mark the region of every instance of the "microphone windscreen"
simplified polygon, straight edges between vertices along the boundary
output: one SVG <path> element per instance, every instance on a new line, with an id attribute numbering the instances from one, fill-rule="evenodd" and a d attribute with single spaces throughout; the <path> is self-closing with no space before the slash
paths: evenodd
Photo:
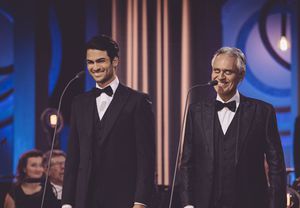
<path id="1" fill-rule="evenodd" d="M 209 87 L 210 86 L 214 86 L 218 84 L 218 81 L 216 80 L 212 80 L 208 82 Z"/>
<path id="2" fill-rule="evenodd" d="M 81 71 L 78 73 L 76 73 L 78 74 L 74 77 L 79 78 L 85 74 L 85 71 Z"/>

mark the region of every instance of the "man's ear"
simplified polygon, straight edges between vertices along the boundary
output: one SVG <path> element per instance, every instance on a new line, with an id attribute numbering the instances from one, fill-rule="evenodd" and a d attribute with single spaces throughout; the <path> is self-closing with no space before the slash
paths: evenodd
<path id="1" fill-rule="evenodd" d="M 113 67 L 117 67 L 119 64 L 119 57 L 114 57 L 113 61 L 112 62 Z"/>
<path id="2" fill-rule="evenodd" d="M 239 73 L 240 81 L 242 81 L 244 79 L 245 75 L 245 71 L 243 71 Z"/>

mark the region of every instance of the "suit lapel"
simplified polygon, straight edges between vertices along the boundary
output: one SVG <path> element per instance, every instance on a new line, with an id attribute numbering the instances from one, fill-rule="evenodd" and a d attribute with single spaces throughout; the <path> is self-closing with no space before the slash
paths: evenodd
<path id="1" fill-rule="evenodd" d="M 238 160 L 240 155 L 244 145 L 245 145 L 247 136 L 253 120 L 255 113 L 256 107 L 253 103 L 249 101 L 249 99 L 242 95 L 241 96 L 241 100 L 239 108 L 239 114 L 237 131 L 238 129 L 238 143 L 237 162 Z M 205 139 L 208 145 L 210 154 L 213 159 L 214 153 L 214 123 L 215 109 L 214 100 L 210 100 L 204 103 L 203 102 L 203 106 L 201 114 L 201 118 L 203 126 L 203 130 L 205 133 Z"/>
<path id="2" fill-rule="evenodd" d="M 129 96 L 130 92 L 126 87 L 121 84 L 119 84 L 112 101 L 109 106 L 104 116 L 106 117 L 105 120 L 103 131 L 103 138 L 101 141 L 101 147 L 106 140 L 107 140 L 108 134 L 109 134 L 117 119 L 121 111 Z"/>
<path id="3" fill-rule="evenodd" d="M 214 118 L 215 108 L 213 100 L 208 101 L 203 104 L 203 109 L 201 118 L 202 118 L 203 129 L 205 133 L 205 138 L 207 142 L 209 148 L 209 152 L 212 158 L 213 158 L 214 154 Z"/>
<path id="4" fill-rule="evenodd" d="M 93 131 L 94 123 L 94 119 L 96 108 L 96 99 L 92 91 L 90 91 L 86 93 L 86 98 L 82 99 L 82 103 L 80 106 L 79 105 L 81 114 L 80 119 L 81 120 L 80 125 L 84 131 L 81 132 L 85 132 L 84 137 L 81 139 L 84 139 L 84 147 L 82 145 L 81 148 L 87 148 L 88 149 L 86 151 L 90 154 L 88 158 L 92 158 L 92 154 L 93 136 L 94 136 Z M 87 192 L 87 190 L 92 167 L 91 163 L 91 159 L 89 159 L 84 161 L 88 163 L 86 172 L 85 183 L 83 183 L 82 189 L 82 193 L 88 193 Z M 86 196 L 83 194 L 83 200 L 80 200 L 83 202 Z"/>
<path id="5" fill-rule="evenodd" d="M 87 135 L 87 142 L 91 143 L 91 145 L 88 145 L 90 148 L 92 144 L 93 132 L 93 121 L 94 115 L 96 108 L 96 101 L 94 96 L 92 92 L 88 92 L 87 97 L 87 99 L 83 102 L 85 102 L 84 105 L 82 109 L 84 109 L 83 114 L 83 118 L 82 123 L 84 127 L 82 128 L 86 129 Z"/>
<path id="6" fill-rule="evenodd" d="M 252 124 L 256 109 L 256 105 L 255 105 L 242 95 L 241 96 L 241 100 L 239 108 L 240 112 L 239 111 L 238 128 L 237 126 L 238 132 L 238 146 L 237 161 L 235 162 L 238 162 L 242 150 L 244 145 L 245 145 L 247 139 L 246 139 L 250 128 Z"/>

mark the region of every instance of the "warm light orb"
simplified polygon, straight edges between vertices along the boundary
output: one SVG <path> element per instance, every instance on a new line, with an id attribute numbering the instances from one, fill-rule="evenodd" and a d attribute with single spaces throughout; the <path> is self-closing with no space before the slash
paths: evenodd
<path id="1" fill-rule="evenodd" d="M 280 40 L 279 41 L 279 49 L 282 51 L 286 51 L 288 49 L 289 45 L 287 38 L 285 36 L 281 36 Z"/>
<path id="2" fill-rule="evenodd" d="M 50 114 L 50 124 L 53 128 L 54 127 L 57 125 L 58 118 L 56 114 L 52 114 L 51 116 Z"/>

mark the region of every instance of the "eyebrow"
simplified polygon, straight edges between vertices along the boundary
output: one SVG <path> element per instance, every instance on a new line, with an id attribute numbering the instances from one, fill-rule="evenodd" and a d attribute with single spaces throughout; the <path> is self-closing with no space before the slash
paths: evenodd
<path id="1" fill-rule="evenodd" d="M 104 58 L 100 58 L 95 60 L 86 59 L 87 62 L 96 62 L 104 60 L 107 60 Z"/>
<path id="2" fill-rule="evenodd" d="M 225 69 L 217 68 L 218 67 L 212 69 L 216 69 L 226 71 L 235 71 L 235 70 L 231 68 L 232 69 Z"/>

